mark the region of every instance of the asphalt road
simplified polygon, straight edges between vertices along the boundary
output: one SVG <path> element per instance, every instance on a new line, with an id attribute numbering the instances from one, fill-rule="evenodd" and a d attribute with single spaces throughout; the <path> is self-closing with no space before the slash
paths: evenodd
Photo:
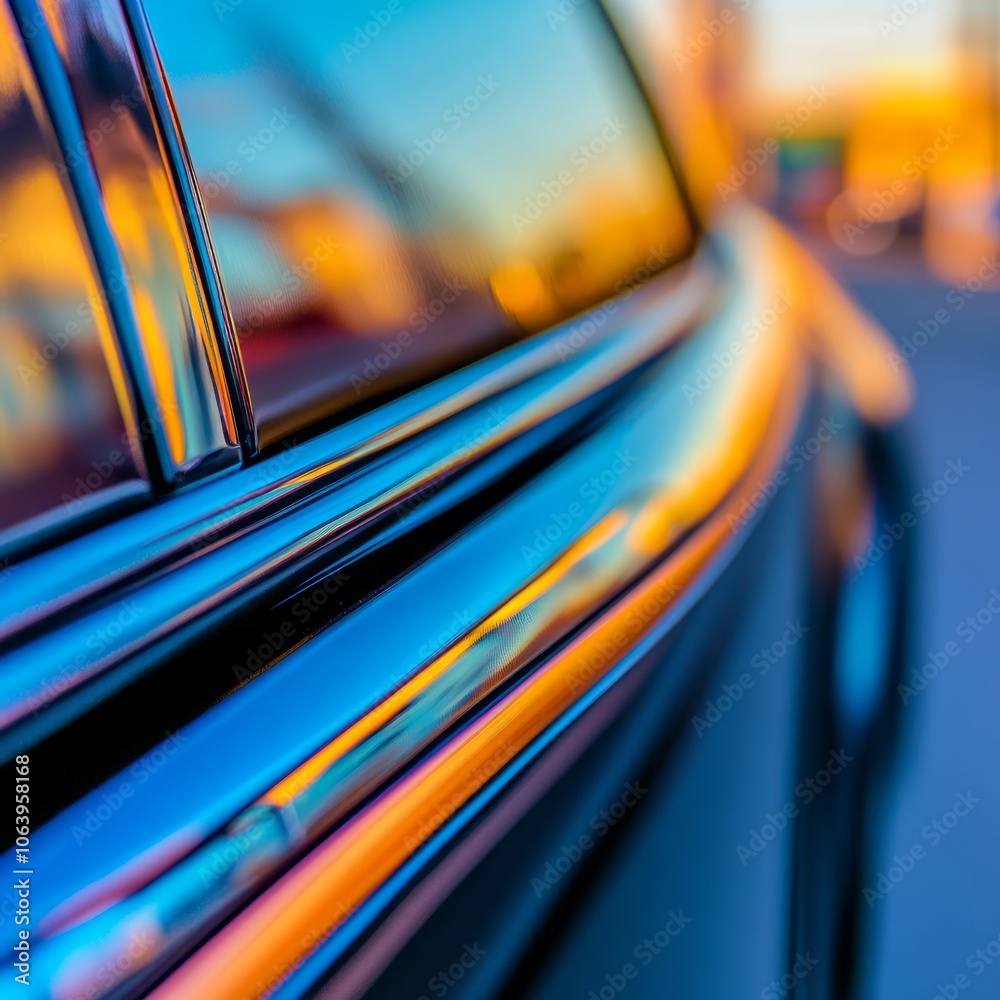
<path id="1" fill-rule="evenodd" d="M 824 252 L 829 267 L 896 339 L 915 377 L 919 396 L 908 422 L 916 487 L 932 487 L 952 468 L 952 481 L 915 525 L 918 569 L 914 668 L 934 675 L 921 690 L 905 694 L 903 754 L 895 789 L 883 802 L 882 835 L 868 885 L 872 888 L 866 1000 L 949 1000 L 1000 997 L 1000 534 L 997 529 L 1000 490 L 1000 272 L 991 275 L 978 295 L 966 287 L 943 284 L 928 273 L 915 251 L 903 249 L 866 261 Z"/>

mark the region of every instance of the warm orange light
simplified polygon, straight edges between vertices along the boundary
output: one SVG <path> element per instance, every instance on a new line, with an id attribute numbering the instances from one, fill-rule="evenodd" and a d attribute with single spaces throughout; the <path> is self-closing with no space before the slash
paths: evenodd
<path id="1" fill-rule="evenodd" d="M 526 680 L 495 707 L 317 849 L 235 919 L 151 995 L 158 1000 L 185 1000 L 193 996 L 220 995 L 251 1000 L 265 995 L 396 870 L 496 772 L 498 747 L 508 759 L 525 748 L 588 689 L 607 675 L 618 661 L 605 653 L 609 645 L 624 652 L 646 636 L 731 534 L 727 516 L 737 510 L 741 497 L 734 497 L 682 546 L 675 555 L 585 633 Z M 795 406 L 787 406 L 779 421 L 780 429 L 757 469 L 769 467 L 789 430 Z M 786 386 L 797 403 L 794 385 L 803 385 L 803 369 L 798 365 Z"/>
<path id="2" fill-rule="evenodd" d="M 631 647 L 648 634 L 732 534 L 732 522 L 762 476 L 769 475 L 786 445 L 803 396 L 807 367 L 794 315 L 769 336 L 759 355 L 740 374 L 743 391 L 737 390 L 718 427 L 719 449 L 708 447 L 684 484 L 684 495 L 640 496 L 635 510 L 617 509 L 585 535 L 579 544 L 471 634 L 459 642 L 356 725 L 269 792 L 265 800 L 283 806 L 348 749 L 385 724 L 469 649 L 566 581 L 572 586 L 568 616 L 572 619 L 574 603 L 586 608 L 620 571 L 622 556 L 636 549 L 659 556 L 672 537 L 669 518 L 709 516 L 679 548 L 616 606 L 484 715 L 327 840 L 227 926 L 152 994 L 162 1000 L 217 993 L 233 998 L 260 997 L 282 980 L 320 941 L 362 903 L 488 781 L 503 763 L 525 748 L 586 691 L 599 682 Z M 549 640 L 541 634 L 519 660 L 545 649 Z"/>

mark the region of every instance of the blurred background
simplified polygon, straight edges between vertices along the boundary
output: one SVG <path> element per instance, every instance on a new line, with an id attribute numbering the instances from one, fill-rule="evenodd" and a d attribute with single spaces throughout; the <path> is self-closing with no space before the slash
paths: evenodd
<path id="1" fill-rule="evenodd" d="M 1000 496 L 997 456 L 1000 422 L 1000 278 L 998 200 L 1000 165 L 1000 4 L 987 0 L 639 0 L 620 4 L 623 16 L 661 25 L 644 47 L 649 71 L 680 125 L 677 138 L 684 156 L 713 168 L 693 171 L 704 207 L 721 212 L 738 195 L 747 195 L 780 216 L 889 332 L 899 348 L 892 365 L 910 369 L 918 394 L 905 428 L 916 491 L 933 499 L 917 507 L 913 670 L 932 679 L 900 693 L 904 735 L 898 771 L 887 788 L 867 885 L 871 885 L 916 843 L 935 844 L 924 860 L 871 906 L 864 937 L 867 996 L 935 999 L 962 996 L 1000 997 L 1000 727 L 996 722 L 1000 695 L 1000 544 L 994 522 Z M 938 834 L 933 825 L 963 793 L 978 801 L 968 818 Z M 935 488 L 949 467 L 967 469 L 951 487 Z"/>

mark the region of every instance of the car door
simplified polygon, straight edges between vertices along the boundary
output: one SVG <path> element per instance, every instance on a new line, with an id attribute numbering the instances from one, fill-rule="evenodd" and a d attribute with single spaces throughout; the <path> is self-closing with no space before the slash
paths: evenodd
<path id="1" fill-rule="evenodd" d="M 55 8 L 12 0 L 4 7 L 3 232 L 6 370 L 0 750 L 29 792 L 6 858 L 31 888 L 0 909 L 21 936 L 22 974 L 51 997 L 566 995 L 567 989 L 709 992 L 780 978 L 804 938 L 830 962 L 841 912 L 837 890 L 822 882 L 826 917 L 807 921 L 798 896 L 824 841 L 834 791 L 798 821 L 797 783 L 827 767 L 845 717 L 874 727 L 888 653 L 872 657 L 874 681 L 844 709 L 835 638 L 844 567 L 882 489 L 871 428 L 905 392 L 863 364 L 880 345 L 772 219 L 744 206 L 706 233 L 630 56 L 602 7 L 582 4 L 556 25 L 536 0 L 480 8 L 449 1 L 421 5 L 74 2 Z M 895 628 L 894 590 L 884 586 L 882 631 Z M 705 970 L 712 943 L 737 959 Z"/>

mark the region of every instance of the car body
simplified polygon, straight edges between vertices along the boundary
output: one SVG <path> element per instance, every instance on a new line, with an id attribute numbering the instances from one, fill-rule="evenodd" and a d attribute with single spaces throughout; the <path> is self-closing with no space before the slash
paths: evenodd
<path id="1" fill-rule="evenodd" d="M 880 760 L 889 683 L 899 655 L 907 547 L 857 567 L 900 474 L 886 425 L 906 407 L 908 387 L 891 368 L 881 336 L 777 221 L 742 202 L 707 225 L 668 137 L 635 39 L 593 0 L 553 24 L 543 3 L 337 5 L 73 0 L 58 7 L 6 0 L 0 30 L 7 48 L 0 211 L 10 354 L 27 373 L 8 390 L 10 439 L 0 612 L 3 756 L 30 791 L 29 832 L 11 836 L 10 870 L 33 869 L 29 923 L 17 896 L 2 908 L 8 933 L 26 929 L 30 982 L 50 997 L 551 996 L 614 992 L 722 996 L 801 978 L 820 961 L 807 995 L 834 996 L 849 965 L 857 809 Z"/>

